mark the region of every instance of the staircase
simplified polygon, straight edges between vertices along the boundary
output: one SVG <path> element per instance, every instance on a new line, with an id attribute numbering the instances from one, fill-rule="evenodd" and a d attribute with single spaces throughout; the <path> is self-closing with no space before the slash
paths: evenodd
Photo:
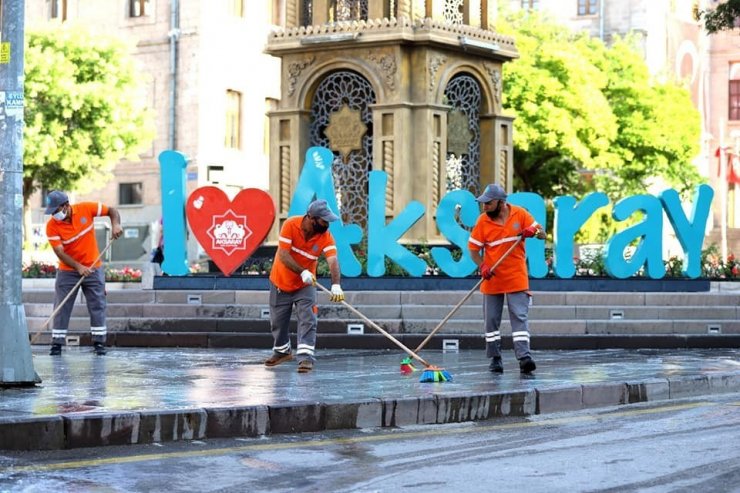
<path id="1" fill-rule="evenodd" d="M 536 349 L 594 349 L 610 347 L 740 347 L 740 289 L 735 282 L 724 287 L 713 285 L 712 291 L 696 293 L 586 292 L 534 292 L 530 316 L 532 347 Z M 238 291 L 144 290 L 127 289 L 108 291 L 108 343 L 119 346 L 242 347 L 270 348 L 272 344 L 269 325 L 268 291 Z M 465 291 L 357 291 L 346 293 L 348 303 L 413 349 L 449 312 L 466 295 Z M 326 295 L 319 293 L 319 336 L 317 346 L 327 348 L 391 348 L 395 346 L 345 307 L 328 301 Z M 428 345 L 429 349 L 483 348 L 482 296 L 477 292 L 451 318 Z M 48 289 L 27 289 L 22 293 L 29 331 L 35 343 L 46 344 L 50 343 L 50 332 L 40 330 L 52 311 L 53 291 Z M 70 323 L 68 343 L 90 344 L 89 321 L 83 296 L 78 294 Z M 505 347 L 510 347 L 508 314 L 505 308 L 502 327 Z"/>

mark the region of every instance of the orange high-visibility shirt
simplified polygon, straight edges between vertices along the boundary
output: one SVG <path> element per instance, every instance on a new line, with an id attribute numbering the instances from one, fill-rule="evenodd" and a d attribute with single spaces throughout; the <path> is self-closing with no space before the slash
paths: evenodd
<path id="1" fill-rule="evenodd" d="M 94 231 L 94 217 L 104 216 L 108 214 L 108 206 L 98 202 L 82 202 L 71 206 L 72 221 L 70 223 L 52 218 L 47 222 L 46 231 L 47 238 L 52 248 L 62 245 L 64 252 L 84 266 L 96 268 L 103 264 L 97 259 L 99 251 Z M 76 270 L 59 260 L 59 269 L 70 271 Z"/>
<path id="2" fill-rule="evenodd" d="M 278 249 L 288 250 L 293 259 L 304 269 L 309 269 L 315 276 L 319 256 L 323 254 L 327 258 L 336 256 L 337 252 L 334 239 L 329 231 L 315 235 L 306 241 L 300 226 L 304 216 L 294 216 L 286 220 L 280 231 Z M 277 253 L 271 270 L 270 279 L 273 284 L 282 291 L 291 292 L 301 289 L 304 285 L 300 275 L 290 269 L 281 261 Z"/>
<path id="3" fill-rule="evenodd" d="M 523 229 L 538 224 L 526 209 L 510 204 L 506 204 L 510 209 L 509 217 L 503 225 L 496 223 L 484 213 L 478 218 L 469 238 L 468 247 L 472 256 L 479 255 L 480 250 L 484 251 L 483 262 L 491 267 L 500 259 L 516 240 Z M 529 286 L 524 244 L 523 239 L 506 258 L 495 269 L 493 277 L 481 283 L 481 292 L 485 294 L 493 294 L 510 293 L 529 290 Z"/>

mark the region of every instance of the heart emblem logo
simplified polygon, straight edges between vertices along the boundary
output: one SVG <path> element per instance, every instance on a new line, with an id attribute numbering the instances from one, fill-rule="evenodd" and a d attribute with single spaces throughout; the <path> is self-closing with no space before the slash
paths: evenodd
<path id="1" fill-rule="evenodd" d="M 260 189 L 245 189 L 239 192 L 232 201 L 220 188 L 205 186 L 197 189 L 190 194 L 186 206 L 187 220 L 197 240 L 225 276 L 229 276 L 263 243 L 273 224 L 275 216 L 275 208 L 271 196 Z"/>

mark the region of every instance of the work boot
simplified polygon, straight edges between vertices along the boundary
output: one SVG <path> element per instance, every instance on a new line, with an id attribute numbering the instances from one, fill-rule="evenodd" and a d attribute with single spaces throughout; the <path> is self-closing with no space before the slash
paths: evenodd
<path id="1" fill-rule="evenodd" d="M 52 356 L 57 356 L 62 354 L 62 345 L 60 344 L 52 344 L 51 346 L 50 353 L 48 353 Z"/>
<path id="2" fill-rule="evenodd" d="M 271 367 L 276 366 L 285 362 L 292 361 L 293 357 L 292 353 L 284 353 L 274 352 L 271 357 L 264 361 L 264 366 Z"/>
<path id="3" fill-rule="evenodd" d="M 307 373 L 312 371 L 313 367 L 313 362 L 310 360 L 303 360 L 299 362 L 298 367 L 298 373 Z"/>
<path id="4" fill-rule="evenodd" d="M 494 357 L 491 362 L 489 366 L 489 370 L 492 372 L 497 373 L 502 373 L 504 372 L 504 368 L 502 362 L 502 358 L 500 357 Z"/>
<path id="5" fill-rule="evenodd" d="M 103 343 L 97 342 L 94 343 L 94 348 L 95 354 L 101 356 L 106 355 L 106 349 Z"/>
<path id="6" fill-rule="evenodd" d="M 536 369 L 536 364 L 530 356 L 525 356 L 519 360 L 519 364 L 521 373 L 528 374 L 532 372 Z"/>

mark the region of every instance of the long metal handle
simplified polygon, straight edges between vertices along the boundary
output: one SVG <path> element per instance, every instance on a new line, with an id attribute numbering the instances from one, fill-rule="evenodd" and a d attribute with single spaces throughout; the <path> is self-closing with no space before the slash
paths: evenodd
<path id="1" fill-rule="evenodd" d="M 430 340 L 445 324 L 458 310 L 477 290 L 484 280 L 481 278 L 474 287 L 470 289 L 464 297 L 432 331 L 428 335 L 419 345 L 415 350 L 417 352 L 421 351 L 423 348 Z M 509 248 L 490 269 L 492 273 L 498 266 L 514 249 L 518 245 L 522 239 L 520 235 L 515 242 Z"/>
<path id="2" fill-rule="evenodd" d="M 372 321 L 348 303 L 344 301 L 339 302 L 358 316 L 369 325 L 382 334 L 416 360 L 428 367 L 429 363 L 412 351 L 392 335 Z M 328 294 L 332 295 L 331 291 L 319 283 L 315 283 L 319 288 Z"/>

